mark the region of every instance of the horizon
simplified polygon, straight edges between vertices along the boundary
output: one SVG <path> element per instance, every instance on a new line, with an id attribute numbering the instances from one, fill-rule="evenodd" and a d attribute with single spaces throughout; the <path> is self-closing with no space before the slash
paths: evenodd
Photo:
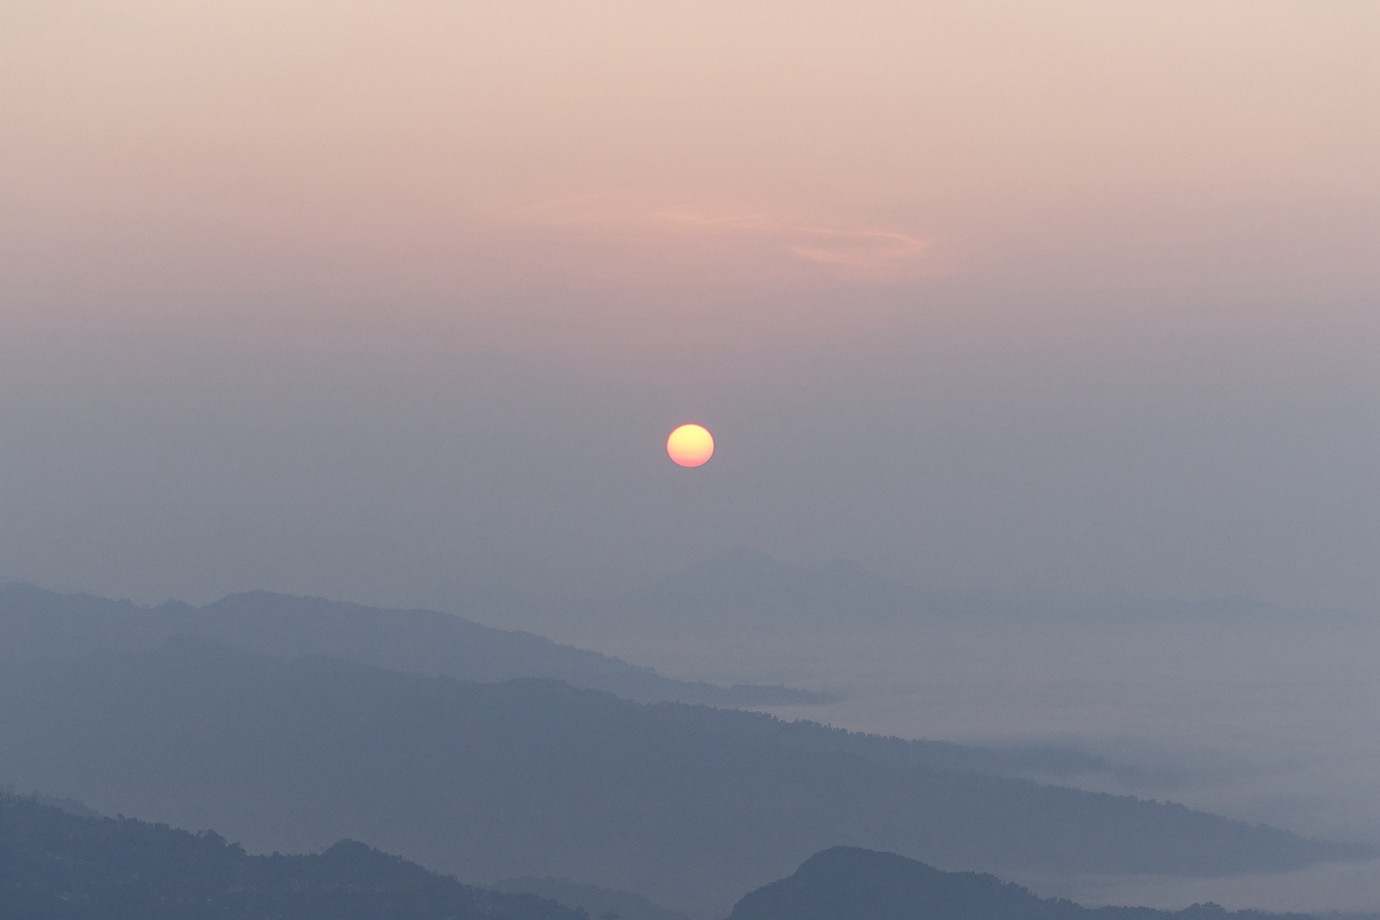
<path id="1" fill-rule="evenodd" d="M 32 746 L 0 743 L 0 754 L 42 779 L 67 766 L 60 749 L 110 729 L 132 775 L 112 778 L 99 751 L 70 786 L 177 814 L 175 796 L 142 783 L 156 747 L 187 796 L 268 841 L 281 805 L 321 802 L 317 829 L 351 822 L 354 807 L 309 783 L 275 807 L 266 793 L 325 755 L 292 726 L 242 712 L 253 781 L 215 783 L 184 735 L 120 747 L 158 721 L 45 720 L 45 706 L 106 704 L 59 680 L 38 692 L 48 650 L 130 649 L 188 621 L 277 659 L 313 650 L 404 675 L 599 677 L 607 693 L 655 696 L 651 684 L 598 671 L 590 651 L 700 687 L 699 704 L 728 705 L 734 684 L 781 686 L 755 699 L 779 719 L 818 719 L 857 731 L 988 745 L 1048 744 L 1129 766 L 1069 784 L 1380 847 L 1380 331 L 1380 5 L 1370 0 L 1046 0 L 761 0 L 506 0 L 502 3 L 257 0 L 210 6 L 167 0 L 17 0 L 0 11 L 0 578 L 98 601 L 21 600 L 0 612 L 15 718 L 30 719 Z M 1373 863 L 1240 878 L 1113 877 L 1092 858 L 1027 878 L 1038 890 L 1166 904 L 1186 896 L 1380 911 Z M 619 807 L 544 838 L 530 798 L 492 821 L 513 849 L 379 824 L 369 844 L 444 851 L 471 867 L 535 865 Z M 464 811 L 444 764 L 405 755 L 459 729 L 442 717 L 406 737 L 407 717 L 328 741 L 378 784 L 415 771 L 433 799 Z M 504 635 L 434 615 L 430 634 L 405 617 L 275 618 L 268 602 L 236 617 L 112 614 L 103 598 L 204 607 L 250 592 L 454 614 Z M 757 790 L 724 821 L 769 811 L 760 865 L 785 866 L 793 823 L 850 814 L 825 780 L 798 802 L 749 773 L 719 791 Z M 620 845 L 638 813 L 581 851 L 549 859 L 572 878 L 621 879 Z M 192 741 L 223 745 L 214 713 L 238 692 L 197 703 L 197 681 L 185 685 Z M 933 782 L 893 788 L 881 759 L 866 801 L 930 802 Z M 541 754 L 499 766 L 482 743 L 460 761 L 502 779 L 552 764 Z M 687 742 L 685 756 L 630 778 L 617 762 L 576 782 L 659 781 L 702 752 Z M 346 684 L 322 704 L 333 726 L 375 711 Z M 1125 843 L 1170 810 L 1107 819 Z M 687 422 L 704 427 L 693 452 L 669 443 Z M 996 861 L 1001 834 L 955 858 Z M 919 853 L 926 820 L 891 829 Z M 552 809 L 575 775 L 547 773 Z M 522 731 L 561 720 L 535 708 Z M 737 868 L 713 869 L 722 897 Z"/>
<path id="2" fill-rule="evenodd" d="M 841 555 L 896 580 L 948 589 L 1194 596 L 1240 593 L 1285 606 L 1380 610 L 1379 422 L 1379 139 L 1374 7 L 1366 2 L 1102 5 L 1066 0 L 1015 13 L 1000 2 L 830 6 L 602 2 L 582 12 L 518 3 L 499 9 L 254 4 L 173 14 L 166 0 L 140 0 L 112 12 L 86 5 L 12 8 L 4 36 L 7 181 L 0 181 L 0 300 L 0 570 L 40 582 L 123 596 L 200 599 L 257 588 L 379 602 L 458 578 L 553 594 L 608 594 L 737 545 L 803 565 Z M 689 418 L 701 420 L 719 441 L 716 457 L 696 472 L 674 468 L 661 449 L 668 431 Z"/>
<path id="3" fill-rule="evenodd" d="M 795 574 L 825 574 L 844 566 L 880 585 L 900 588 L 914 594 L 916 600 L 978 600 L 1003 604 L 1026 603 L 1046 611 L 1050 605 L 1066 606 L 1070 612 L 1092 613 L 1097 606 L 1128 604 L 1168 604 L 1211 605 L 1223 602 L 1243 602 L 1281 612 L 1302 612 L 1366 617 L 1363 611 L 1339 607 L 1292 608 L 1238 592 L 1197 596 L 1162 594 L 1134 594 L 1116 589 L 1080 594 L 1045 591 L 985 589 L 981 583 L 957 588 L 943 588 L 900 580 L 873 570 L 851 558 L 836 556 L 813 562 L 790 562 L 744 547 L 730 547 L 661 573 L 643 575 L 641 580 L 615 591 L 557 594 L 522 589 L 519 582 L 482 581 L 453 581 L 431 590 L 432 602 L 396 603 L 372 598 L 336 596 L 320 592 L 294 592 L 251 587 L 197 600 L 176 596 L 145 598 L 105 595 L 78 584 L 65 585 L 46 583 L 19 575 L 0 572 L 0 585 L 28 587 L 59 594 L 80 595 L 131 603 L 142 608 L 178 603 L 200 608 L 239 595 L 267 594 L 390 609 L 428 609 L 464 617 L 458 610 L 444 608 L 450 604 L 493 593 L 542 602 L 585 602 L 635 596 L 690 575 L 700 574 L 722 560 L 746 561 Z"/>

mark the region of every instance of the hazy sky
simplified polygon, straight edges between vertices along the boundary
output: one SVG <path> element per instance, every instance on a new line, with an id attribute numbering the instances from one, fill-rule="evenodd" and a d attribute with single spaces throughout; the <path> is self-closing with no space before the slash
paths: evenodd
<path id="1" fill-rule="evenodd" d="M 1370 2 L 880 2 L 242 2 L 8 0 L 0 23 L 0 576 L 151 601 L 259 588 L 404 603 L 458 578 L 570 593 L 622 589 L 738 546 L 804 563 L 842 556 L 915 584 L 1089 593 L 1201 595 L 1240 592 L 1287 604 L 1380 608 L 1380 8 Z M 719 454 L 699 471 L 674 468 L 661 451 L 667 431 L 694 420 L 715 432 Z"/>

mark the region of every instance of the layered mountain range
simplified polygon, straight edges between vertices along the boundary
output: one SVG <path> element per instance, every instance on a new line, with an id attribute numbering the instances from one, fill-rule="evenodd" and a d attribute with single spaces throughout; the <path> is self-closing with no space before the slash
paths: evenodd
<path id="1" fill-rule="evenodd" d="M 1050 773 L 1050 751 L 1015 752 L 866 735 L 756 713 L 666 700 L 706 689 L 532 636 L 477 626 L 447 614 L 384 610 L 268 594 L 239 595 L 201 609 L 175 604 L 154 608 L 14 586 L 0 595 L 0 782 L 82 801 L 105 814 L 127 814 L 184 827 L 217 829 L 255 851 L 308 852 L 353 838 L 471 881 L 536 878 L 635 892 L 699 917 L 722 915 L 741 893 L 783 876 L 811 854 L 840 843 L 896 853 L 949 869 L 1188 875 L 1280 870 L 1371 855 L 1364 846 L 1307 839 L 1282 829 L 1234 821 L 1171 804 L 1050 785 L 1027 778 Z M 627 679 L 642 695 L 595 688 Z M 1066 751 L 1079 771 L 1106 766 Z"/>
<path id="2" fill-rule="evenodd" d="M 263 654 L 285 658 L 321 655 L 393 669 L 485 681 L 531 677 L 548 678 L 641 701 L 669 700 L 726 705 L 756 705 L 823 701 L 828 696 L 779 686 L 743 685 L 724 687 L 701 682 L 676 680 L 598 652 L 562 645 L 530 633 L 488 627 L 451 614 L 419 609 L 383 609 L 316 598 L 257 592 L 232 595 L 202 608 L 174 601 L 152 608 L 83 594 L 62 594 L 23 584 L 0 585 L 0 661 L 8 657 L 70 658 L 97 649 L 152 650 L 174 636 L 200 637 Z"/>
<path id="3" fill-rule="evenodd" d="M 329 920 L 592 920 L 688 920 L 638 897 L 552 881 L 527 880 L 546 897 L 471 886 L 355 841 L 341 840 L 318 853 L 253 855 L 209 829 L 194 833 L 132 819 L 73 814 L 38 800 L 0 793 L 0 914 L 11 920 Z M 1174 912 L 1124 907 L 1086 908 L 1066 900 L 1042 899 L 1026 889 L 985 874 L 943 871 L 893 854 L 840 845 L 811 856 L 790 875 L 744 895 L 733 908 L 728 920 L 1195 920 L 1319 920 L 1300 914 L 1270 914 L 1249 910 L 1229 912 L 1209 903 Z"/>

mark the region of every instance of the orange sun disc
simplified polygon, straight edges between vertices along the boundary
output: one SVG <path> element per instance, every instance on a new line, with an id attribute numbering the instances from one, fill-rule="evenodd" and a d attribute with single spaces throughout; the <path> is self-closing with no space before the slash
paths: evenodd
<path id="1" fill-rule="evenodd" d="M 698 424 L 684 424 L 673 430 L 667 439 L 666 448 L 669 457 L 677 464 L 683 467 L 700 467 L 712 457 L 714 450 L 714 440 L 709 431 Z"/>

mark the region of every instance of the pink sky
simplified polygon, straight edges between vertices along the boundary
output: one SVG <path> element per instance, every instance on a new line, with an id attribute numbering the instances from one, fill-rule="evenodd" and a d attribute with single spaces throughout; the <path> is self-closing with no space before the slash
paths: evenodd
<path id="1" fill-rule="evenodd" d="M 709 259 L 724 284 L 796 280 L 821 264 L 855 280 L 920 278 L 939 270 L 982 274 L 1041 247 L 1134 249 L 1142 220 L 1154 237 L 1173 224 L 1188 249 L 1210 256 L 1234 221 L 1334 220 L 1333 233 L 1357 232 L 1357 203 L 1376 200 L 1376 15 L 1370 3 L 815 3 L 666 3 L 344 4 L 258 3 L 200 7 L 137 2 L 28 4 L 8 13 L 4 31 L 4 233 L 37 272 L 55 269 L 94 284 L 156 285 L 189 274 L 277 274 L 309 287 L 340 273 L 383 290 L 543 282 L 648 283 L 647 259 L 675 279 Z"/>
<path id="2" fill-rule="evenodd" d="M 844 555 L 908 578 L 1150 592 L 1246 591 L 1299 603 L 1375 604 L 1380 588 L 1363 561 L 1375 546 L 1375 460 L 1380 34 L 1372 2 L 826 2 L 184 3 L 11 2 L 0 15 L 0 450 L 12 451 L 0 486 L 0 572 L 149 597 L 264 586 L 395 599 L 407 584 L 462 575 L 585 587 L 626 582 L 737 543 L 800 559 Z M 687 413 L 730 429 L 712 469 L 759 461 L 698 504 L 724 510 L 654 539 L 643 532 L 680 508 L 653 476 L 632 496 L 616 490 L 634 443 L 656 444 Z M 465 466 L 415 459 L 443 446 L 425 432 L 449 424 L 477 433 Z M 365 457 L 334 486 L 284 472 L 355 451 Z M 355 527 L 325 558 L 283 557 L 293 542 Z M 261 555 L 231 548 L 215 522 L 226 513 L 240 534 L 273 533 Z M 349 560 L 403 546 L 369 584 Z M 622 526 L 579 539 L 601 496 Z M 427 519 L 434 492 L 479 496 Z M 225 431 L 249 448 L 234 464 L 216 451 Z M 938 450 L 920 486 L 903 459 Z M 511 463 L 514 452 L 576 457 L 560 470 L 537 458 Z M 343 520 L 342 496 L 361 496 L 369 510 Z M 169 529 L 204 534 L 170 548 Z M 418 407 L 450 406 L 448 423 Z"/>

